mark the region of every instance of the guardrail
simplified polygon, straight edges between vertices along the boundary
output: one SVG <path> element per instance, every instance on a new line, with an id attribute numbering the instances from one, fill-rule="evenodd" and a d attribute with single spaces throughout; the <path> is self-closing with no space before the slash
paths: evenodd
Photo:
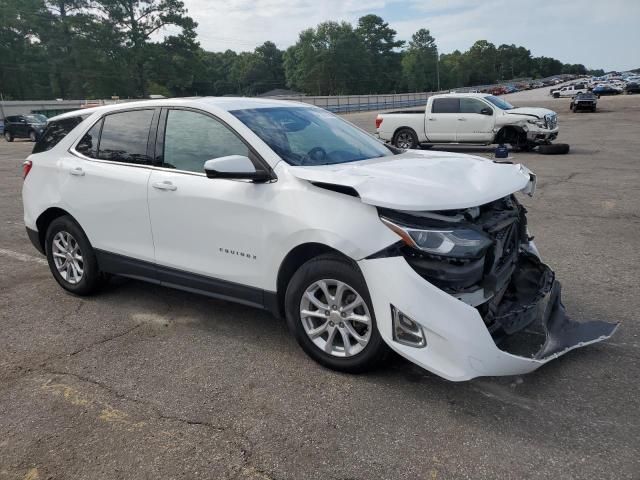
<path id="1" fill-rule="evenodd" d="M 419 106 L 425 105 L 429 96 L 433 95 L 436 92 L 423 92 L 421 93 L 389 94 L 375 95 L 353 95 L 331 96 L 306 96 L 302 95 L 298 96 L 293 95 L 269 97 L 275 99 L 296 101 L 311 104 L 325 109 L 335 113 L 342 113 L 373 110 L 379 110 Z"/>

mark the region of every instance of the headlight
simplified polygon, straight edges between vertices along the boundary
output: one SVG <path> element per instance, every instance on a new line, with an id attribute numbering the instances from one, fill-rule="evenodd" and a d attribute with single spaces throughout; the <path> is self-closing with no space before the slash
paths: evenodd
<path id="1" fill-rule="evenodd" d="M 541 128 L 546 128 L 546 122 L 542 119 L 534 119 L 536 120 L 531 119 L 533 120 L 528 120 L 526 121 L 530 124 L 533 124 Z"/>
<path id="2" fill-rule="evenodd" d="M 468 228 L 419 228 L 400 225 L 393 222 L 386 218 L 381 217 L 382 222 L 393 231 L 398 234 L 407 245 L 425 252 L 436 255 L 461 258 L 476 258 L 482 255 L 487 248 L 493 243 L 491 239 L 479 231 Z"/>

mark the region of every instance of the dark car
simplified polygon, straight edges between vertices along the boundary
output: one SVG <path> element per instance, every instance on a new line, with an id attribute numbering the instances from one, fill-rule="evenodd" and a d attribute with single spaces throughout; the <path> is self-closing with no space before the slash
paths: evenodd
<path id="1" fill-rule="evenodd" d="M 606 95 L 604 96 L 611 95 L 617 95 L 623 92 L 620 92 L 622 91 L 618 89 L 610 86 L 602 85 L 603 86 L 598 86 L 593 89 L 593 93 L 599 97 L 599 96 Z"/>
<path id="2" fill-rule="evenodd" d="M 33 143 L 37 141 L 44 131 L 46 127 L 47 119 L 44 115 L 38 114 L 25 114 L 27 115 L 6 116 L 4 123 L 4 136 L 7 141 L 11 142 L 16 138 L 29 138 Z"/>
<path id="3" fill-rule="evenodd" d="M 640 83 L 636 82 L 631 82 L 626 85 L 625 90 L 626 94 L 640 93 Z"/>
<path id="4" fill-rule="evenodd" d="M 597 96 L 590 92 L 585 93 L 578 93 L 572 100 L 570 105 L 570 109 L 575 112 L 579 110 L 589 110 L 595 113 L 597 104 Z"/>

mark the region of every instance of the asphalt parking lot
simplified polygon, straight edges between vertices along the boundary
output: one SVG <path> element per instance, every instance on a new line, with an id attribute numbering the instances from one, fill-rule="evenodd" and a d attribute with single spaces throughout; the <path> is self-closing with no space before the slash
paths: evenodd
<path id="1" fill-rule="evenodd" d="M 574 319 L 623 322 L 611 341 L 574 351 L 525 377 L 482 378 L 466 383 L 450 383 L 395 357 L 380 371 L 356 376 L 339 374 L 319 367 L 300 350 L 283 323 L 258 310 L 128 280 L 115 279 L 103 293 L 83 300 L 64 293 L 52 279 L 45 262 L 27 241 L 22 221 L 21 164 L 33 145 L 27 142 L 0 143 L 0 479 L 132 479 L 145 478 L 340 479 L 437 479 L 441 478 L 640 479 L 640 273 L 640 95 L 601 98 L 598 113 L 571 113 L 568 99 L 552 99 L 537 91 L 505 96 L 517 105 L 544 106 L 560 112 L 561 141 L 571 143 L 571 154 L 562 157 L 519 152 L 513 155 L 539 175 L 538 191 L 534 199 L 525 199 L 530 225 L 541 253 L 563 283 L 565 306 Z M 347 115 L 355 123 L 372 131 L 375 112 Z M 490 149 L 466 147 L 455 150 L 490 155 Z"/>

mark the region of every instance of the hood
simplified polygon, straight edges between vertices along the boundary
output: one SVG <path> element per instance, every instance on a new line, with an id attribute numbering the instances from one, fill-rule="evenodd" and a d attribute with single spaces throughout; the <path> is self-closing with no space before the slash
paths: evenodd
<path id="1" fill-rule="evenodd" d="M 459 209 L 482 205 L 521 190 L 532 193 L 535 186 L 535 178 L 528 169 L 518 164 L 499 164 L 481 157 L 447 152 L 426 152 L 412 151 L 394 156 L 335 165 L 313 166 L 288 166 L 289 171 L 296 177 L 315 183 L 322 183 L 350 187 L 356 191 L 364 203 L 391 209 L 415 211 Z"/>
<path id="2" fill-rule="evenodd" d="M 555 112 L 551 110 L 545 108 L 533 107 L 520 107 L 509 110 L 506 110 L 505 113 L 510 114 L 517 114 L 522 115 L 533 116 L 540 119 L 543 119 L 545 115 L 550 114 L 555 114 Z"/>

